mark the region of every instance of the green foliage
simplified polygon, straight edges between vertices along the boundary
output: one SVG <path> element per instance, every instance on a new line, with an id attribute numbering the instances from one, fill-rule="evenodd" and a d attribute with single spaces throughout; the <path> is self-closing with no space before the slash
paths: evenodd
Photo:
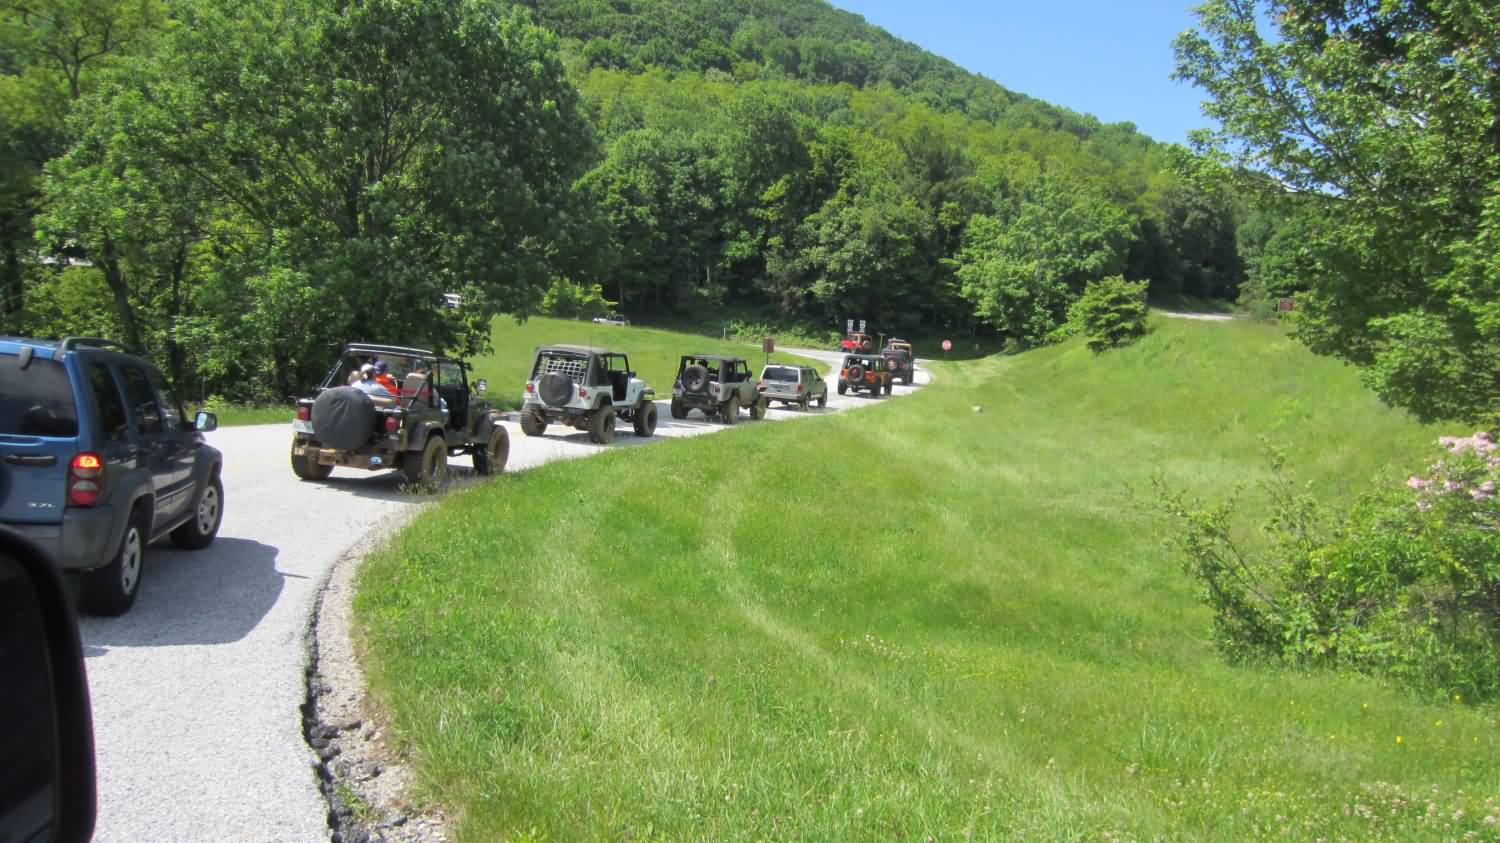
<path id="1" fill-rule="evenodd" d="M 1277 457 L 1272 478 L 1262 485 L 1273 511 L 1264 528 L 1271 541 L 1255 549 L 1235 535 L 1234 500 L 1204 506 L 1188 504 L 1180 493 L 1163 491 L 1164 505 L 1182 530 L 1174 539 L 1214 616 L 1215 642 L 1235 660 L 1271 658 L 1311 667 L 1341 668 L 1387 677 L 1429 695 L 1480 701 L 1500 695 L 1500 507 L 1495 498 L 1497 461 L 1467 454 L 1447 457 L 1434 466 L 1435 476 L 1410 481 L 1423 491 L 1381 489 L 1367 494 L 1346 514 L 1341 515 L 1298 488 Z"/>
<path id="2" fill-rule="evenodd" d="M 545 292 L 541 304 L 541 310 L 551 316 L 570 319 L 590 318 L 608 313 L 615 303 L 605 299 L 600 285 L 596 283 L 588 284 L 573 281 L 566 278 L 557 278 Z"/>
<path id="3" fill-rule="evenodd" d="M 594 157 L 594 142 L 549 36 L 515 12 L 500 14 L 483 2 L 331 4 L 322 0 L 266 0 L 242 4 L 207 1 L 184 6 L 151 55 L 124 67 L 79 106 L 74 147 L 48 166 L 48 212 L 38 223 L 46 240 L 75 240 L 105 272 L 128 343 L 162 351 L 179 381 L 190 346 L 233 348 L 236 359 L 212 359 L 196 374 L 220 378 L 224 390 L 248 373 L 270 369 L 275 393 L 288 395 L 322 371 L 333 348 L 351 337 L 471 351 L 486 342 L 491 314 L 535 311 L 555 273 L 593 271 L 594 214 L 571 187 Z M 444 292 L 463 293 L 467 306 L 456 315 L 437 306 Z"/>
<path id="4" fill-rule="evenodd" d="M 1124 269 L 1130 226 L 1124 212 L 1107 201 L 1078 190 L 1076 185 L 1045 178 L 1012 202 L 1002 215 L 979 215 L 971 220 L 955 263 L 962 296 L 974 305 L 975 313 L 1004 335 L 1026 345 L 1039 344 L 1064 321 L 1068 307 L 1089 282 L 1119 273 Z"/>
<path id="5" fill-rule="evenodd" d="M 1084 292 L 1070 307 L 1068 320 L 1085 336 L 1087 346 L 1096 353 L 1130 344 L 1146 334 L 1147 300 L 1147 282 L 1128 282 L 1121 276 L 1116 275 L 1088 284 Z"/>
<path id="6" fill-rule="evenodd" d="M 1500 180 L 1500 147 L 1494 142 L 1500 107 L 1493 84 L 1500 59 L 1500 6 L 1464 0 L 1328 3 L 1312 0 L 1211 0 L 1199 8 L 1199 28 L 1177 38 L 1177 76 L 1201 86 L 1209 96 L 1204 108 L 1224 129 L 1201 139 L 1205 146 L 1268 177 L 1255 180 L 1266 193 L 1307 193 L 1323 231 L 1308 240 L 1294 227 L 1288 234 L 1302 264 L 1319 268 L 1304 278 L 1311 291 L 1298 305 L 1297 334 L 1315 350 L 1336 355 L 1362 367 L 1366 380 L 1383 398 L 1426 419 L 1492 420 L 1500 416 L 1500 200 L 1493 188 Z M 1269 292 L 1277 283 L 1268 276 L 1260 282 Z"/>

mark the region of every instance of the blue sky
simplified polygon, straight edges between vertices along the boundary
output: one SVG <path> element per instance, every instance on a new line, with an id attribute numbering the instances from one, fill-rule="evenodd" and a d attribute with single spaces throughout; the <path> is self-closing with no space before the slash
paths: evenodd
<path id="1" fill-rule="evenodd" d="M 1194 24 L 1191 8 L 1197 0 L 1008 0 L 831 0 L 833 5 L 859 14 L 871 23 L 1013 90 L 1111 122 L 1130 121 L 1146 134 L 1160 141 L 1185 142 L 1187 130 L 1209 125 L 1199 110 L 1200 90 L 1169 79 L 1174 64 L 1171 42 L 1176 35 Z"/>

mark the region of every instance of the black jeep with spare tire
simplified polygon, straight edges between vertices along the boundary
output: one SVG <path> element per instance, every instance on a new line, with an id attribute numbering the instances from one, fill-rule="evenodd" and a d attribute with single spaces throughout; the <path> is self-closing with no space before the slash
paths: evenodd
<path id="1" fill-rule="evenodd" d="M 488 387 L 483 378 L 470 386 L 468 364 L 462 360 L 443 357 L 424 349 L 351 342 L 312 397 L 298 399 L 290 459 L 294 473 L 303 480 L 324 481 L 335 466 L 372 470 L 399 469 L 411 485 L 440 486 L 447 481 L 449 455 L 470 454 L 478 475 L 501 473 L 509 455 L 509 438 L 500 413 L 476 396 Z"/>
<path id="2" fill-rule="evenodd" d="M 670 410 L 674 419 L 685 419 L 689 411 L 697 408 L 708 418 L 717 414 L 724 424 L 735 424 L 738 420 L 740 408 L 747 408 L 753 420 L 764 418 L 769 401 L 760 395 L 755 381 L 745 360 L 737 357 L 698 354 L 682 356 L 674 383 Z"/>
<path id="3" fill-rule="evenodd" d="M 654 390 L 631 369 L 627 355 L 601 348 L 573 345 L 553 345 L 537 347 L 523 395 L 520 423 L 527 436 L 542 436 L 550 423 L 561 423 L 587 432 L 591 442 L 604 445 L 612 441 L 617 419 L 631 422 L 636 436 L 652 437 L 658 424 Z"/>

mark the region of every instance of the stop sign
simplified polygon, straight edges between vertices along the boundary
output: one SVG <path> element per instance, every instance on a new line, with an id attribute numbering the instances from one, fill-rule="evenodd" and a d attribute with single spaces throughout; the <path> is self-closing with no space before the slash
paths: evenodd
<path id="1" fill-rule="evenodd" d="M 942 343 L 942 347 L 945 352 L 951 350 L 952 346 L 951 340 L 945 339 Z"/>

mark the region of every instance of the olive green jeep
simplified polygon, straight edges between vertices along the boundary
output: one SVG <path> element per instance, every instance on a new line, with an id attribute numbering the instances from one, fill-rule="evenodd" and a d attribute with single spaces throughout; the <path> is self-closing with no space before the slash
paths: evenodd
<path id="1" fill-rule="evenodd" d="M 290 457 L 293 472 L 304 481 L 326 480 L 335 466 L 371 470 L 398 469 L 409 483 L 437 487 L 448 481 L 448 456 L 470 454 L 478 475 L 501 473 L 509 456 L 509 437 L 499 412 L 478 397 L 488 386 L 482 379 L 470 386 L 467 362 L 439 356 L 429 350 L 353 342 L 346 347 L 313 396 L 298 399 Z"/>
<path id="2" fill-rule="evenodd" d="M 684 419 L 691 410 L 698 409 L 707 417 L 718 415 L 725 424 L 736 424 L 741 408 L 748 408 L 752 419 L 758 420 L 764 417 L 769 402 L 759 394 L 755 378 L 751 374 L 748 363 L 742 358 L 716 355 L 699 354 L 682 356 L 672 390 L 671 411 L 673 419 Z"/>

